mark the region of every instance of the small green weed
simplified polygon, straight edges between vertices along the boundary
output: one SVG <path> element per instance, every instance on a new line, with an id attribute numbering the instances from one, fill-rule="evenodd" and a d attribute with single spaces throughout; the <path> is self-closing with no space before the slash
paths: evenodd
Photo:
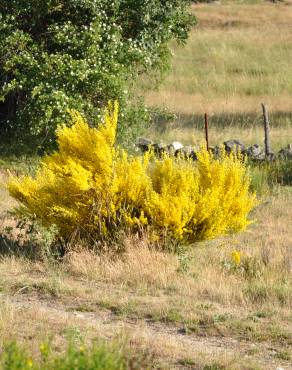
<path id="1" fill-rule="evenodd" d="M 246 279 L 258 278 L 262 276 L 263 270 L 263 265 L 260 260 L 256 257 L 247 255 L 238 250 L 234 250 L 231 254 L 229 258 L 221 261 L 222 268 L 229 273 L 236 273 L 242 275 Z"/>
<path id="2" fill-rule="evenodd" d="M 225 366 L 220 364 L 216 362 L 215 363 L 208 365 L 204 366 L 203 370 L 226 370 L 226 367 Z"/>
<path id="3" fill-rule="evenodd" d="M 287 361 L 291 360 L 291 353 L 287 352 L 289 351 L 284 350 L 281 350 L 277 351 L 277 352 L 275 356 L 276 358 Z"/>
<path id="4" fill-rule="evenodd" d="M 25 349 L 19 346 L 15 341 L 7 344 L 0 355 L 0 368 L 3 370 L 48 370 L 52 369 L 57 370 L 66 370 L 70 369 L 79 370 L 89 369 L 100 370 L 109 370 L 148 369 L 150 368 L 150 364 L 144 359 L 140 358 L 124 348 L 115 344 L 111 345 L 100 342 L 96 343 L 91 346 L 87 346 L 71 342 L 67 346 L 66 351 L 59 354 L 53 353 L 51 346 L 47 344 L 42 344 L 39 349 L 40 355 L 38 359 L 34 359 Z"/>

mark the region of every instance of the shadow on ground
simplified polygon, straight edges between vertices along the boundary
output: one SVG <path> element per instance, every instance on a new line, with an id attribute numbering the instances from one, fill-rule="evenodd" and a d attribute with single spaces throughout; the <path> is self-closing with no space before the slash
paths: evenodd
<path id="1" fill-rule="evenodd" d="M 5 234 L 1 232 L 0 235 L 0 257 L 11 256 L 22 257 L 27 258 L 31 260 L 36 260 L 40 258 L 40 251 L 38 246 L 37 245 L 30 242 L 21 242 L 18 240 L 16 240 Z"/>

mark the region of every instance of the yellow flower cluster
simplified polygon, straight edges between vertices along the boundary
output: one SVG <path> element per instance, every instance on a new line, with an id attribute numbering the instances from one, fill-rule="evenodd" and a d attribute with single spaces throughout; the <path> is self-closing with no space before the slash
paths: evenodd
<path id="1" fill-rule="evenodd" d="M 115 140 L 118 116 L 118 103 L 109 103 L 105 115 L 104 121 L 98 128 L 91 128 L 78 112 L 71 112 L 72 122 L 71 127 L 60 127 L 57 132 L 59 150 L 43 159 L 41 165 L 34 178 L 28 177 L 11 179 L 8 186 L 11 194 L 24 205 L 29 214 L 35 215 L 45 226 L 56 225 L 62 238 L 69 238 L 72 233 L 78 231 L 80 235 L 101 239 L 111 237 L 119 228 L 125 228 L 131 231 L 147 230 L 156 241 L 165 236 L 189 243 L 244 229 L 249 223 L 247 216 L 255 203 L 255 196 L 249 192 L 249 178 L 244 162 L 235 155 L 228 156 L 223 153 L 221 159 L 216 159 L 203 148 L 199 154 L 197 162 L 165 155 L 161 160 L 148 153 L 143 156 L 131 156 L 115 146 Z"/>
<path id="2" fill-rule="evenodd" d="M 242 253 L 240 251 L 236 250 L 234 250 L 231 254 L 231 258 L 233 263 L 237 266 L 239 266 L 241 262 Z"/>

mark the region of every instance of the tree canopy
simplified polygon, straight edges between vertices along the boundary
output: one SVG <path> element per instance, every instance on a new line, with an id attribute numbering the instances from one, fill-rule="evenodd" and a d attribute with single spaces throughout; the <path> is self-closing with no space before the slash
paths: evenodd
<path id="1" fill-rule="evenodd" d="M 67 109 L 76 109 L 85 114 L 91 123 L 100 118 L 101 109 L 109 99 L 116 99 L 120 101 L 124 126 L 131 126 L 131 114 L 126 106 L 128 81 L 135 81 L 136 77 L 153 69 L 164 70 L 169 56 L 168 42 L 173 39 L 184 42 L 194 21 L 188 7 L 190 1 L 185 0 L 10 0 L 5 0 L 0 3 L 0 115 L 1 128 L 9 132 L 23 131 L 27 134 L 42 137 L 51 137 L 58 123 L 66 121 Z"/>

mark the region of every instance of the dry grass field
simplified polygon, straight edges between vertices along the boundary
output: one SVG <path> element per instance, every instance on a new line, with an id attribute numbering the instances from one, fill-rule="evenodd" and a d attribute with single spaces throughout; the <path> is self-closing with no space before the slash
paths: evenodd
<path id="1" fill-rule="evenodd" d="M 46 338 L 50 338 L 57 352 L 64 344 L 64 339 L 69 332 L 83 336 L 87 340 L 98 337 L 109 339 L 122 338 L 130 343 L 132 347 L 150 355 L 149 368 L 216 369 L 275 369 L 280 366 L 288 370 L 291 364 L 292 328 L 292 284 L 291 277 L 292 255 L 291 251 L 292 233 L 289 225 L 292 214 L 292 193 L 290 188 L 284 188 L 264 200 L 252 215 L 255 221 L 248 232 L 235 236 L 198 244 L 191 249 L 175 255 L 149 249 L 147 243 L 133 238 L 125 240 L 126 254 L 116 259 L 110 255 L 98 256 L 89 251 L 78 251 L 70 253 L 62 262 L 25 258 L 20 246 L 15 253 L 10 253 L 7 248 L 0 261 L 1 280 L 0 285 L 1 298 L 0 309 L 0 345 L 16 338 L 34 351 Z M 14 225 L 2 214 L 2 251 L 5 243 L 14 246 L 9 237 L 4 239 L 5 227 Z M 235 249 L 241 252 L 242 264 L 240 268 L 233 267 L 232 253 Z M 1 207 L 4 212 L 10 200 L 2 190 Z"/>
<path id="2" fill-rule="evenodd" d="M 68 337 L 83 338 L 86 344 L 97 338 L 127 343 L 132 350 L 145 356 L 142 369 L 247 370 L 261 370 L 292 369 L 292 186 L 275 186 L 259 195 L 259 204 L 252 214 L 253 223 L 245 233 L 199 243 L 176 254 L 150 249 L 147 240 L 139 240 L 134 237 L 125 238 L 125 253 L 117 257 L 107 253 L 100 256 L 84 249 L 70 252 L 61 261 L 38 254 L 40 241 L 35 239 L 30 240 L 9 213 L 15 205 L 5 188 L 9 170 L 19 173 L 30 171 L 31 165 L 1 161 L 0 167 L 0 346 L 16 339 L 37 357 L 39 345 L 51 340 L 53 352 L 61 353 Z M 292 55 L 292 7 L 291 2 L 271 4 L 260 1 L 223 1 L 219 4 L 193 6 L 199 22 L 185 48 L 176 49 L 171 73 L 159 90 L 145 93 L 147 102 L 160 108 L 166 107 L 178 115 L 178 120 L 153 126 L 148 135 L 162 138 L 166 141 L 176 139 L 185 143 L 202 141 L 201 116 L 205 110 L 211 114 L 211 135 L 213 143 L 236 137 L 247 143 L 262 142 L 260 102 L 268 102 L 272 115 L 272 138 L 276 148 L 292 141 L 292 74 L 290 66 Z M 239 264 L 234 260 L 234 250 L 242 256 Z M 43 235 L 42 245 L 45 249 L 47 235 Z M 35 259 L 31 254 L 35 247 Z"/>
<path id="3" fill-rule="evenodd" d="M 255 142 L 262 143 L 262 129 L 261 102 L 266 103 L 269 107 L 273 129 L 272 135 L 275 148 L 287 145 L 292 136 L 291 125 L 292 118 L 291 111 L 292 75 L 291 68 L 292 52 L 290 46 L 292 38 L 292 2 L 288 1 L 273 3 L 265 1 L 223 1 L 219 3 L 194 5 L 193 10 L 199 23 L 193 31 L 186 46 L 173 47 L 173 59 L 170 72 L 163 84 L 156 89 L 148 91 L 149 85 L 145 82 L 147 89 L 144 94 L 148 105 L 163 108 L 176 114 L 177 119 L 162 123 L 159 119 L 157 124 L 150 129 L 149 136 L 154 137 L 159 133 L 161 139 L 166 141 L 177 139 L 187 143 L 199 143 L 203 138 L 203 115 L 206 111 L 210 116 L 210 132 L 212 143 L 215 144 L 229 138 L 242 138 L 248 145 Z"/>

